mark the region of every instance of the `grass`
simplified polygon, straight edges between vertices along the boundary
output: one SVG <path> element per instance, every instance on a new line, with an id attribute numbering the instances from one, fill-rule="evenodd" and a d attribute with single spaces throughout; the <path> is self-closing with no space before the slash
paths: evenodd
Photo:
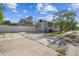
<path id="1" fill-rule="evenodd" d="M 5 37 L 5 33 L 0 33 L 0 38 Z"/>
<path id="2" fill-rule="evenodd" d="M 0 33 L 0 38 L 5 37 L 5 33 Z"/>
<path id="3" fill-rule="evenodd" d="M 62 50 L 57 50 L 55 51 L 59 53 L 58 56 L 65 56 L 66 55 L 65 50 L 66 49 L 60 49 Z"/>
<path id="4" fill-rule="evenodd" d="M 0 35 L 5 35 L 5 33 L 0 33 Z"/>
<path id="5" fill-rule="evenodd" d="M 64 32 L 48 32 L 51 34 L 62 34 Z"/>

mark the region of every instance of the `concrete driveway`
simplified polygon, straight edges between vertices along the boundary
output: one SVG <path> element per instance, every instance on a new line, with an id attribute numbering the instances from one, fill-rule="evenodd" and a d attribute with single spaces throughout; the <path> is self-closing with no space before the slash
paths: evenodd
<path id="1" fill-rule="evenodd" d="M 21 56 L 53 56 L 57 54 L 53 49 L 46 47 L 46 46 L 39 43 L 30 39 L 26 38 L 19 33 L 4 33 L 6 34 L 1 37 L 0 38 L 0 55 L 4 55 L 13 56 L 18 56 L 16 55 Z M 1 35 L 0 34 L 0 36 L 1 36 Z"/>

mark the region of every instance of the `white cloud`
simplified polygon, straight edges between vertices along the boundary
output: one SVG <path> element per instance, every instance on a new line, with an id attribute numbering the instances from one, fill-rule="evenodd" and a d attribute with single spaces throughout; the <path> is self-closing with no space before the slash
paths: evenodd
<path id="1" fill-rule="evenodd" d="M 42 12 L 41 10 L 40 14 L 47 14 L 47 12 Z"/>
<path id="2" fill-rule="evenodd" d="M 73 9 L 69 7 L 68 10 L 72 10 Z"/>
<path id="3" fill-rule="evenodd" d="M 71 7 L 76 10 L 77 9 L 79 9 L 79 3 L 73 3 L 75 4 L 71 4 Z"/>
<path id="4" fill-rule="evenodd" d="M 32 5 L 29 7 L 32 8 L 34 6 Z"/>
<path id="5" fill-rule="evenodd" d="M 12 11 L 15 13 L 19 12 L 18 11 L 14 9 Z"/>
<path id="6" fill-rule="evenodd" d="M 16 16 L 22 17 L 22 15 L 18 15 Z"/>
<path id="7" fill-rule="evenodd" d="M 51 5 L 47 5 L 46 8 L 47 11 L 57 11 L 56 7 Z"/>
<path id="8" fill-rule="evenodd" d="M 24 13 L 27 13 L 27 10 L 23 10 Z"/>
<path id="9" fill-rule="evenodd" d="M 41 11 L 43 8 L 43 4 L 42 3 L 38 3 L 36 7 L 37 9 L 37 11 Z"/>
<path id="10" fill-rule="evenodd" d="M 42 3 L 38 3 L 36 7 L 38 13 L 39 12 L 43 14 L 47 13 L 49 11 L 57 11 L 56 7 L 51 5 Z"/>
<path id="11" fill-rule="evenodd" d="M 47 15 L 47 16 L 43 18 L 47 21 L 52 21 L 53 19 L 53 15 Z"/>
<path id="12" fill-rule="evenodd" d="M 6 3 L 6 6 L 11 9 L 12 9 L 12 12 L 17 13 L 19 11 L 16 10 L 17 4 L 15 3 Z"/>
<path id="13" fill-rule="evenodd" d="M 33 17 L 35 17 L 34 15 Z"/>
<path id="14" fill-rule="evenodd" d="M 17 20 L 12 18 L 5 17 L 4 20 L 8 21 L 8 20 L 12 22 L 10 23 L 18 23 L 18 18 Z"/>
<path id="15" fill-rule="evenodd" d="M 6 18 L 3 19 L 5 20 L 12 20 L 6 17 Z"/>
<path id="16" fill-rule="evenodd" d="M 53 21 L 53 15 L 49 15 L 42 17 L 38 17 L 38 19 L 43 19 L 47 21 Z"/>
<path id="17" fill-rule="evenodd" d="M 17 5 L 16 3 L 7 3 L 7 7 L 11 9 L 16 9 Z"/>
<path id="18" fill-rule="evenodd" d="M 6 17 L 7 18 L 4 18 L 5 21 L 9 21 L 7 20 L 11 21 L 11 23 L 15 22 L 11 19 Z"/>

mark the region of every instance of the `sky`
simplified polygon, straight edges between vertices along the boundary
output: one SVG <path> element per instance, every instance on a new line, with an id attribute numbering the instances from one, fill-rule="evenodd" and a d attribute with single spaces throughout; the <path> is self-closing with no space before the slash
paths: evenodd
<path id="1" fill-rule="evenodd" d="M 53 15 L 54 13 L 59 11 L 62 10 L 74 10 L 77 15 L 76 20 L 79 21 L 79 10 L 78 12 L 79 8 L 79 4 L 75 3 L 77 4 L 73 3 L 5 3 L 1 4 L 3 5 L 5 9 L 4 10 L 4 20 L 11 20 L 13 22 L 18 22 L 22 17 L 33 16 L 33 22 L 35 22 L 39 20 L 37 19 L 42 19 L 42 18 L 48 21 L 52 21 L 53 17 Z"/>

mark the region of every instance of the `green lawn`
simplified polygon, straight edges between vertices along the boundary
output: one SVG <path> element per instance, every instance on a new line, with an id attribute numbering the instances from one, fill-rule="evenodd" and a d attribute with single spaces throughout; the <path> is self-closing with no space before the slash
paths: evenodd
<path id="1" fill-rule="evenodd" d="M 48 32 L 51 34 L 62 34 L 64 32 Z"/>

